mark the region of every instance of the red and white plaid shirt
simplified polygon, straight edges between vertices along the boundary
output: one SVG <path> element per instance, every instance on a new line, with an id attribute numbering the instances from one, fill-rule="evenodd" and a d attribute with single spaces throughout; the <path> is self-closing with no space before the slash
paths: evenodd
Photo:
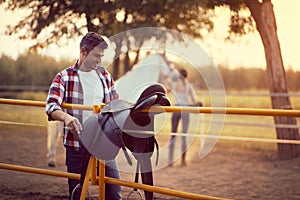
<path id="1" fill-rule="evenodd" d="M 79 104 L 83 104 L 83 90 L 80 81 L 78 73 L 79 66 L 78 65 L 78 60 L 74 65 L 67 68 L 58 73 L 53 80 L 51 85 L 49 89 L 48 96 L 46 102 L 46 112 L 48 116 L 49 121 L 53 120 L 51 117 L 51 113 L 56 110 L 63 110 L 72 116 L 76 117 L 83 125 L 82 110 L 70 109 L 62 109 L 62 103 Z M 104 98 L 103 102 L 106 103 L 118 98 L 118 94 L 116 92 L 114 82 L 110 74 L 103 67 L 99 66 L 96 70 L 103 85 L 104 91 Z M 80 146 L 78 138 L 78 135 L 71 133 L 68 129 L 64 129 L 64 146 L 74 147 L 75 150 L 78 150 Z"/>

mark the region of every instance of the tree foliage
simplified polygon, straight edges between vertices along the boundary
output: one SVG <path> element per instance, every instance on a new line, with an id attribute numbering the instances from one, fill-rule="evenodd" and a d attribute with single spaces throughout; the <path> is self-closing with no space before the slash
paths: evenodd
<path id="1" fill-rule="evenodd" d="M 101 1 L 87 0 L 83 1 L 79 0 L 42 0 L 38 1 L 22 0 L 2 0 L 1 3 L 5 5 L 7 9 L 14 10 L 20 8 L 25 8 L 32 11 L 15 26 L 8 27 L 7 34 L 17 34 L 20 39 L 33 39 L 38 41 L 33 47 L 34 49 L 43 48 L 52 43 L 59 44 L 60 38 L 65 38 L 69 39 L 82 34 L 87 31 L 85 30 L 98 32 L 104 35 L 111 36 L 126 30 L 143 27 L 164 27 L 186 33 L 195 37 L 201 37 L 201 29 L 211 30 L 214 26 L 210 20 L 212 13 L 199 7 L 199 1 L 189 0 L 183 1 L 162 1 L 146 0 L 142 1 L 130 0 L 107 0 Z M 136 37 L 138 43 L 143 42 Z"/>
<path id="2" fill-rule="evenodd" d="M 209 1 L 187 0 L 183 1 L 171 0 L 166 1 L 146 0 L 104 0 L 100 1 L 88 0 L 83 1 L 79 0 L 35 0 L 31 1 L 27 0 L 1 0 L 1 3 L 5 5 L 7 9 L 14 10 L 20 8 L 24 8 L 32 11 L 15 26 L 9 26 L 6 33 L 18 35 L 20 39 L 31 39 L 35 41 L 30 50 L 37 51 L 46 47 L 50 44 L 65 44 L 65 39 L 69 39 L 81 35 L 87 31 L 93 31 L 110 37 L 121 32 L 137 28 L 146 27 L 161 27 L 177 31 L 188 35 L 195 38 L 201 38 L 213 29 L 214 25 L 212 19 L 214 15 L 213 9 L 217 6 L 223 6 L 229 3 L 225 1 Z M 142 33 L 130 33 L 133 40 L 129 40 L 129 36 L 120 38 L 115 36 L 114 41 L 116 48 L 115 56 L 112 70 L 112 74 L 115 78 L 119 77 L 125 72 L 129 70 L 139 59 L 139 49 L 136 53 L 136 60 L 130 65 L 127 61 L 121 65 L 120 60 L 122 46 L 128 46 L 124 49 L 129 49 L 133 46 L 137 49 L 142 46 L 145 41 L 155 38 L 157 42 L 164 43 L 170 32 L 167 33 L 163 31 L 157 32 L 149 30 Z M 252 30 L 253 25 L 251 15 L 247 16 L 241 15 L 239 10 L 246 7 L 240 5 L 243 1 L 235 1 L 231 6 L 231 22 L 228 37 L 232 39 L 232 35 L 244 34 Z M 179 41 L 178 35 L 174 34 L 173 38 Z M 125 52 L 126 61 L 129 57 L 128 52 Z M 120 71 L 122 65 L 124 70 Z"/>
<path id="3" fill-rule="evenodd" d="M 3 55 L 0 60 L 0 84 L 3 85 L 9 85 L 14 83 L 15 81 L 15 76 L 13 74 L 15 73 L 14 68 L 15 70 L 15 63 L 13 59 L 7 56 Z"/>
<path id="4" fill-rule="evenodd" d="M 0 85 L 16 85 L 39 86 L 48 86 L 50 85 L 55 74 L 60 70 L 71 64 L 70 62 L 65 60 L 57 61 L 51 57 L 43 56 L 33 53 L 28 53 L 19 56 L 16 60 L 4 55 L 0 59 Z"/>

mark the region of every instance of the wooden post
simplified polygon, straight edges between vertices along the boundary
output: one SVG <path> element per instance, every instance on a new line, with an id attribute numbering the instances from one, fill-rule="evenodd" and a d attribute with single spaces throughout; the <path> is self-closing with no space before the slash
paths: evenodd
<path id="1" fill-rule="evenodd" d="M 96 185 L 97 183 L 97 174 L 96 172 L 97 166 L 96 162 L 97 164 L 97 159 L 95 157 L 91 156 L 92 163 L 91 178 L 91 183 L 92 185 Z"/>
<path id="2" fill-rule="evenodd" d="M 105 200 L 105 162 L 104 160 L 100 160 L 99 165 L 99 200 Z"/>
<path id="3" fill-rule="evenodd" d="M 82 188 L 80 199 L 81 200 L 85 200 L 86 194 L 86 192 L 88 188 L 89 179 L 91 174 L 93 163 L 92 165 L 93 161 L 93 157 L 91 157 L 89 161 L 88 167 L 86 173 L 84 181 Z"/>

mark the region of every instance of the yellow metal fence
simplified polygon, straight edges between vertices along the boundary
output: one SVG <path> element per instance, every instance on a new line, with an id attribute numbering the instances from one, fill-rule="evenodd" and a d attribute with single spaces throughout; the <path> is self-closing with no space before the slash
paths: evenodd
<path id="1" fill-rule="evenodd" d="M 88 171 L 87 176 L 83 186 L 82 199 L 84 199 L 88 181 L 90 181 L 94 185 L 99 185 L 99 199 L 104 199 L 104 187 L 105 183 L 109 183 L 143 190 L 151 192 L 157 193 L 189 199 L 221 199 L 223 198 L 214 197 L 175 190 L 142 184 L 131 182 L 124 180 L 106 177 L 104 173 L 104 169 L 105 165 L 103 161 L 100 161 L 99 176 L 96 176 L 96 160 L 93 156 L 89 162 Z M 159 106 L 151 107 L 151 111 L 176 112 L 202 113 L 215 114 L 224 114 L 247 115 L 281 116 L 300 117 L 300 110 L 292 110 L 270 109 L 237 108 L 223 108 L 201 107 L 195 107 Z M 46 175 L 60 177 L 76 179 L 80 180 L 80 175 L 70 173 L 44 169 L 22 166 L 0 163 L 0 169 L 3 169 L 33 173 Z M 39 101 L 22 100 L 8 99 L 0 98 L 0 103 L 5 104 L 26 106 L 45 107 L 45 102 Z M 104 104 L 91 106 L 78 105 L 74 104 L 65 104 L 61 105 L 65 108 L 68 108 L 86 110 L 91 110 L 96 113 L 100 112 L 100 111 Z M 300 141 L 290 142 L 296 144 L 300 144 Z M 284 142 L 283 140 L 278 142 Z"/>

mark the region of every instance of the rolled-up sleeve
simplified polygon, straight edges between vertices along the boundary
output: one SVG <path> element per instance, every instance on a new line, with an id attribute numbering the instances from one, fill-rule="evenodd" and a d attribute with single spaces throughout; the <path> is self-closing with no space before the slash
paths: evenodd
<path id="1" fill-rule="evenodd" d="M 117 93 L 113 79 L 111 79 L 110 84 L 109 92 L 111 100 L 118 99 L 119 97 L 118 93 Z"/>
<path id="2" fill-rule="evenodd" d="M 65 88 L 64 82 L 63 82 L 61 74 L 57 74 L 52 83 L 49 89 L 48 96 L 46 102 L 46 114 L 48 115 L 48 119 L 49 121 L 53 120 L 51 117 L 51 113 L 56 110 L 62 110 L 62 107 L 61 107 L 63 100 L 64 96 Z"/>

